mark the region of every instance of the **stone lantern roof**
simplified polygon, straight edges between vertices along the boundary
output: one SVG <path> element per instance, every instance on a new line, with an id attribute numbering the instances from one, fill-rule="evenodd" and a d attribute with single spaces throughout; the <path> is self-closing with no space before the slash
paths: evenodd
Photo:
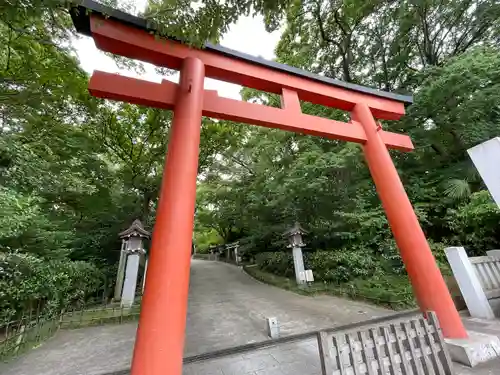
<path id="1" fill-rule="evenodd" d="M 285 234 L 282 235 L 290 237 L 296 235 L 304 235 L 308 233 L 309 232 L 304 229 L 303 229 L 299 223 L 300 222 L 295 222 L 294 226 L 290 229 L 283 233 Z"/>
<path id="2" fill-rule="evenodd" d="M 129 228 L 119 234 L 119 238 L 141 237 L 148 238 L 148 240 L 151 236 L 151 233 L 145 230 L 140 220 L 136 219 Z"/>

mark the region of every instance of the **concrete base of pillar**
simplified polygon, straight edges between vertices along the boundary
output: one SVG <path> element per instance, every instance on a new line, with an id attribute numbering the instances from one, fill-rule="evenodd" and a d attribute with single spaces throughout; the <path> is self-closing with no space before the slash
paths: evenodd
<path id="1" fill-rule="evenodd" d="M 465 339 L 445 339 L 446 345 L 452 360 L 452 361 L 457 362 L 470 367 L 474 367 L 479 364 L 500 357 L 500 339 L 494 335 L 485 334 L 472 331 L 468 331 L 469 338 Z"/>

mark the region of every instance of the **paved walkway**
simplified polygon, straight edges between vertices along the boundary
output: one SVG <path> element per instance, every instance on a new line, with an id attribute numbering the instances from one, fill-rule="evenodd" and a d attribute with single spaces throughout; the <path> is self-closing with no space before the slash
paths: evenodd
<path id="1" fill-rule="evenodd" d="M 189 356 L 228 347 L 266 340 L 265 317 L 275 316 L 280 320 L 282 335 L 286 335 L 321 329 L 391 314 L 392 311 L 358 302 L 327 296 L 311 297 L 301 296 L 257 282 L 238 268 L 227 264 L 194 260 L 192 266 L 186 337 L 185 355 Z M 53 338 L 21 358 L 0 366 L 0 375 L 96 375 L 129 368 L 136 327 L 135 322 L 121 325 L 112 325 L 74 330 L 62 330 Z M 220 359 L 190 364 L 185 366 L 183 375 L 320 375 L 320 369 L 316 340 L 307 340 L 298 343 L 284 344 L 276 347 Z M 480 374 L 488 375 L 494 372 L 472 372 L 458 367 L 459 375 Z"/>
<path id="2" fill-rule="evenodd" d="M 306 297 L 258 282 L 238 268 L 234 266 L 218 262 L 198 261 L 194 260 L 192 266 L 188 320 L 187 321 L 186 355 L 190 355 L 227 347 L 266 340 L 267 336 L 265 322 L 266 317 L 275 317 L 279 318 L 282 335 L 306 332 L 364 320 L 393 313 L 392 311 L 363 303 L 328 296 Z"/>
<path id="3" fill-rule="evenodd" d="M 265 317 L 276 316 L 280 321 L 283 335 L 303 332 L 367 319 L 392 313 L 387 310 L 357 302 L 326 296 L 312 298 L 295 294 L 257 282 L 237 267 L 223 263 L 193 260 L 191 276 L 185 356 L 200 354 L 205 352 L 268 339 L 265 326 Z M 73 330 L 62 330 L 56 336 L 28 354 L 0 368 L 1 375 L 88 375 L 108 372 L 125 368 L 129 365 L 136 327 L 134 323 L 120 325 L 111 325 Z"/>

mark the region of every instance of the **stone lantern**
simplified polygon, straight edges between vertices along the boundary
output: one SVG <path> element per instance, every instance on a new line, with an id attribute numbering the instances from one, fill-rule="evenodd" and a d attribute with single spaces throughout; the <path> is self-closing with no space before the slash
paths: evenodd
<path id="1" fill-rule="evenodd" d="M 118 234 L 122 241 L 122 245 L 115 289 L 115 300 L 121 300 L 121 306 L 128 307 L 133 306 L 137 284 L 137 280 L 140 262 L 140 256 L 146 257 L 146 253 L 143 244 L 143 239 L 149 239 L 151 236 L 150 232 L 146 231 L 139 220 L 135 220 L 129 228 Z M 148 262 L 146 258 L 145 262 L 144 279 L 145 280 Z"/>
<path id="2" fill-rule="evenodd" d="M 307 231 L 302 228 L 297 221 L 292 228 L 283 234 L 289 239 L 289 243 L 288 248 L 292 248 L 295 275 L 297 284 L 301 285 L 306 283 L 305 276 L 305 270 L 302 249 L 305 245 L 302 236 L 308 233 Z"/>

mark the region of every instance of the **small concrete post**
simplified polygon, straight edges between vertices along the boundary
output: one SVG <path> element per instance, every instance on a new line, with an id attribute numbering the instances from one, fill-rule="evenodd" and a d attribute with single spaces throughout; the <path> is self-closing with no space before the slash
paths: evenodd
<path id="1" fill-rule="evenodd" d="M 124 255 L 125 279 L 123 283 L 123 287 L 121 293 L 121 307 L 130 307 L 134 304 L 137 281 L 141 255 L 145 256 L 145 251 L 143 245 L 143 238 L 150 239 L 150 233 L 143 228 L 142 224 L 139 220 L 135 220 L 129 228 L 119 234 L 120 238 L 124 239 L 126 243 L 126 247 L 123 251 Z M 146 269 L 144 274 L 146 275 Z"/>
<path id="2" fill-rule="evenodd" d="M 117 273 L 117 277 L 115 287 L 114 296 L 114 300 L 118 301 L 121 297 L 121 295 L 125 270 L 126 258 L 125 250 L 126 244 L 126 240 L 122 238 L 122 242 L 120 252 L 120 256 L 118 268 Z"/>
<path id="3" fill-rule="evenodd" d="M 288 247 L 292 249 L 293 258 L 296 281 L 298 285 L 302 285 L 306 284 L 305 277 L 301 278 L 301 275 L 305 275 L 305 271 L 303 258 L 302 249 L 305 245 L 301 236 L 308 233 L 302 228 L 297 221 L 294 226 L 289 230 L 285 232 L 285 236 L 287 236 L 289 240 L 289 244 Z"/>
<path id="4" fill-rule="evenodd" d="M 268 336 L 272 339 L 276 339 L 280 337 L 280 328 L 278 319 L 275 317 L 268 317 L 270 318 L 266 318 L 267 330 Z"/>
<path id="5" fill-rule="evenodd" d="M 466 303 L 471 316 L 477 318 L 490 319 L 494 319 L 494 315 L 478 277 L 463 247 L 448 247 L 445 250 L 448 261 L 452 269 L 455 278 Z"/>

